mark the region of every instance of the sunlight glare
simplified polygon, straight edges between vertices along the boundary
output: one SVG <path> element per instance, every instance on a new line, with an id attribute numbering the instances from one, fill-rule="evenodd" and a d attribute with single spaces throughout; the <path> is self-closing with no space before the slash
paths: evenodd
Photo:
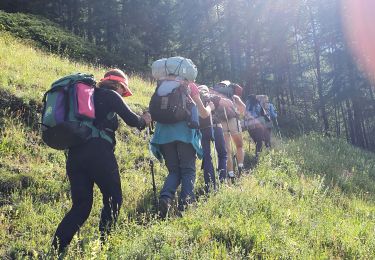
<path id="1" fill-rule="evenodd" d="M 350 47 L 359 66 L 362 67 L 373 81 L 375 78 L 375 13 L 374 15 L 375 7 L 375 0 L 343 0 L 342 10 L 347 40 Z"/>

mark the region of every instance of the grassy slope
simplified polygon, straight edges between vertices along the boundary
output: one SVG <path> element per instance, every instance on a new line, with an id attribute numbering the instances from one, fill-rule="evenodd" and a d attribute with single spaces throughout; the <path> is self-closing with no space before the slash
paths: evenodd
<path id="1" fill-rule="evenodd" d="M 115 58 L 118 61 L 117 57 L 113 57 L 111 53 L 106 52 L 105 49 L 94 44 L 86 42 L 84 39 L 73 35 L 69 32 L 59 27 L 54 23 L 49 20 L 39 16 L 21 13 L 7 13 L 0 10 L 0 30 L 5 30 L 20 38 L 32 40 L 35 46 L 41 49 L 57 54 L 66 56 L 76 61 L 99 62 L 102 64 L 112 64 L 116 63 Z"/>
<path id="2" fill-rule="evenodd" d="M 118 226 L 106 245 L 101 248 L 98 241 L 97 223 L 100 212 L 100 194 L 96 189 L 94 206 L 91 216 L 71 245 L 67 258 L 76 259 L 187 258 L 203 259 L 256 257 L 285 258 L 371 258 L 375 249 L 374 164 L 375 156 L 351 147 L 344 142 L 311 136 L 279 145 L 278 149 L 264 156 L 253 175 L 244 177 L 238 185 L 223 188 L 214 196 L 200 201 L 194 209 L 187 211 L 184 217 L 162 222 L 151 218 L 149 213 L 152 194 L 148 165 L 147 137 L 122 125 L 116 150 L 122 176 L 124 203 Z M 64 174 L 64 155 L 43 145 L 38 133 L 12 115 L 1 117 L 0 142 L 0 258 L 44 257 L 48 255 L 50 240 L 57 225 L 70 206 L 69 187 Z M 8 34 L 0 33 L 0 88 L 20 97 L 27 102 L 31 100 L 40 101 L 43 92 L 54 79 L 76 71 L 93 72 L 98 79 L 103 73 L 103 69 L 70 62 L 52 55 L 46 55 L 16 40 Z M 136 78 L 131 78 L 135 96 L 127 100 L 137 111 L 146 106 L 152 89 L 149 84 Z M 157 185 L 161 186 L 165 173 L 165 168 L 157 164 Z M 202 187 L 202 176 L 198 175 L 198 187 Z"/>

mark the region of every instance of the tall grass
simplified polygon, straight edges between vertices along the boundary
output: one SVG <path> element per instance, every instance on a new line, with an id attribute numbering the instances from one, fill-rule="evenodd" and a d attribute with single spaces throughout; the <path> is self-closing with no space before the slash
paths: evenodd
<path id="1" fill-rule="evenodd" d="M 332 138 L 325 138 L 319 135 L 315 134 L 303 137 L 289 142 L 285 148 L 289 156 L 293 157 L 298 162 L 300 162 L 303 171 L 324 176 L 326 184 L 330 186 L 336 186 L 344 192 L 348 194 L 354 194 L 373 199 L 375 194 L 375 160 L 374 153 L 365 151 L 355 147 L 347 145 L 346 141 L 342 139 Z"/>
<path id="2" fill-rule="evenodd" d="M 34 100 L 40 103 L 44 93 L 54 81 L 61 77 L 74 73 L 80 72 L 93 74 L 97 80 L 101 79 L 108 68 L 94 66 L 87 64 L 73 62 L 65 58 L 51 54 L 46 54 L 39 50 L 35 49 L 31 43 L 26 44 L 7 33 L 0 31 L 0 88 L 6 90 L 13 94 L 26 100 Z M 135 96 L 127 99 L 129 103 L 137 105 L 143 108 L 147 106 L 153 89 L 150 83 L 146 83 L 140 78 L 135 76 L 130 79 L 130 87 Z"/>
<path id="3" fill-rule="evenodd" d="M 95 68 L 88 65 L 80 64 L 68 61 L 68 60 L 52 54 L 47 55 L 29 45 L 24 44 L 9 34 L 0 31 L 0 68 L 2 72 L 0 75 L 0 86 L 4 89 L 14 94 L 19 97 L 23 97 L 29 99 L 41 100 L 44 92 L 48 89 L 51 83 L 62 76 L 77 72 L 90 72 L 100 77 L 104 72 L 103 68 Z"/>

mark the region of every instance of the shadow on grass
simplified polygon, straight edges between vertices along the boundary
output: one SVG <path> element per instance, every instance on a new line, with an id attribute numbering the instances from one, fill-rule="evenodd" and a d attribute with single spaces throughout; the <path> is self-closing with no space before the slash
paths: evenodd
<path id="1" fill-rule="evenodd" d="M 24 123 L 28 126 L 34 129 L 38 129 L 39 125 L 38 124 L 40 116 L 39 115 L 42 109 L 42 104 L 37 102 L 34 100 L 27 101 L 12 94 L 4 90 L 0 90 L 0 121 L 4 116 L 9 116 L 20 119 Z"/>

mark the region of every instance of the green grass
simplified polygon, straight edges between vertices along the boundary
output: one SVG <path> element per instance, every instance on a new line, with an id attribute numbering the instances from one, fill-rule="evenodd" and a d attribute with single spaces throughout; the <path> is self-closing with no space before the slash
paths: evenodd
<path id="1" fill-rule="evenodd" d="M 36 49 L 31 45 L 26 45 L 9 34 L 0 31 L 0 67 L 2 72 L 0 75 L 0 84 L 1 88 L 6 90 L 19 97 L 27 99 L 41 100 L 44 92 L 48 89 L 53 81 L 65 75 L 81 71 L 94 73 L 98 77 L 104 73 L 104 69 L 96 68 L 90 66 L 69 61 L 65 58 L 54 55 L 44 55 L 41 51 Z"/>
<path id="2" fill-rule="evenodd" d="M 290 141 L 285 148 L 289 156 L 301 164 L 302 170 L 310 173 L 319 174 L 325 177 L 325 185 L 336 186 L 343 192 L 347 194 L 354 194 L 373 199 L 375 194 L 375 160 L 374 153 L 364 151 L 356 147 L 347 145 L 346 141 L 342 139 L 330 138 L 325 138 L 319 135 L 313 135 L 301 138 L 294 141 Z"/>
<path id="3" fill-rule="evenodd" d="M 44 93 L 56 79 L 77 72 L 85 72 L 93 74 L 98 81 L 104 74 L 107 68 L 93 66 L 86 64 L 73 62 L 65 58 L 51 54 L 46 55 L 41 51 L 34 48 L 32 44 L 26 44 L 8 33 L 0 31 L 0 67 L 1 71 L 0 78 L 0 88 L 14 95 L 27 101 L 34 100 L 40 104 Z M 128 103 L 133 104 L 139 108 L 148 106 L 148 102 L 153 90 L 150 83 L 145 83 L 139 77 L 135 76 L 131 78 L 129 85 L 135 95 L 132 97 L 127 98 Z"/>
<path id="4" fill-rule="evenodd" d="M 374 167 L 375 155 L 352 147 L 342 140 L 325 138 L 318 135 L 305 136 L 300 139 L 277 143 L 276 149 L 263 153 L 257 168 L 252 171 L 252 175 L 246 175 L 235 185 L 224 185 L 219 192 L 208 197 L 204 196 L 180 218 L 173 216 L 167 221 L 160 221 L 153 216 L 152 189 L 147 146 L 148 136 L 121 123 L 117 139 L 116 155 L 120 169 L 124 201 L 117 226 L 105 245 L 100 246 L 97 229 L 101 206 L 101 194 L 95 187 L 93 208 L 89 218 L 72 242 L 65 259 L 242 259 L 247 258 L 296 259 L 371 259 L 375 250 L 375 240 Z M 53 257 L 50 248 L 51 239 L 58 224 L 71 206 L 68 181 L 65 175 L 65 158 L 63 153 L 46 147 L 42 142 L 38 131 L 11 111 L 1 112 L 0 145 L 0 259 L 48 259 Z M 98 80 L 106 69 L 83 64 L 75 63 L 63 58 L 36 50 L 32 44 L 23 42 L 6 33 L 0 33 L 0 89 L 18 97 L 27 102 L 40 103 L 42 94 L 55 79 L 76 71 L 93 73 Z M 132 108 L 139 112 L 146 108 L 153 89 L 152 84 L 137 77 L 131 77 L 130 82 L 134 96 L 126 99 Z M 166 173 L 165 165 L 156 164 L 156 181 L 158 189 L 162 186 Z M 196 189 L 203 188 L 202 172 L 198 171 Z M 246 156 L 247 161 L 251 161 L 254 150 L 253 144 Z"/>

